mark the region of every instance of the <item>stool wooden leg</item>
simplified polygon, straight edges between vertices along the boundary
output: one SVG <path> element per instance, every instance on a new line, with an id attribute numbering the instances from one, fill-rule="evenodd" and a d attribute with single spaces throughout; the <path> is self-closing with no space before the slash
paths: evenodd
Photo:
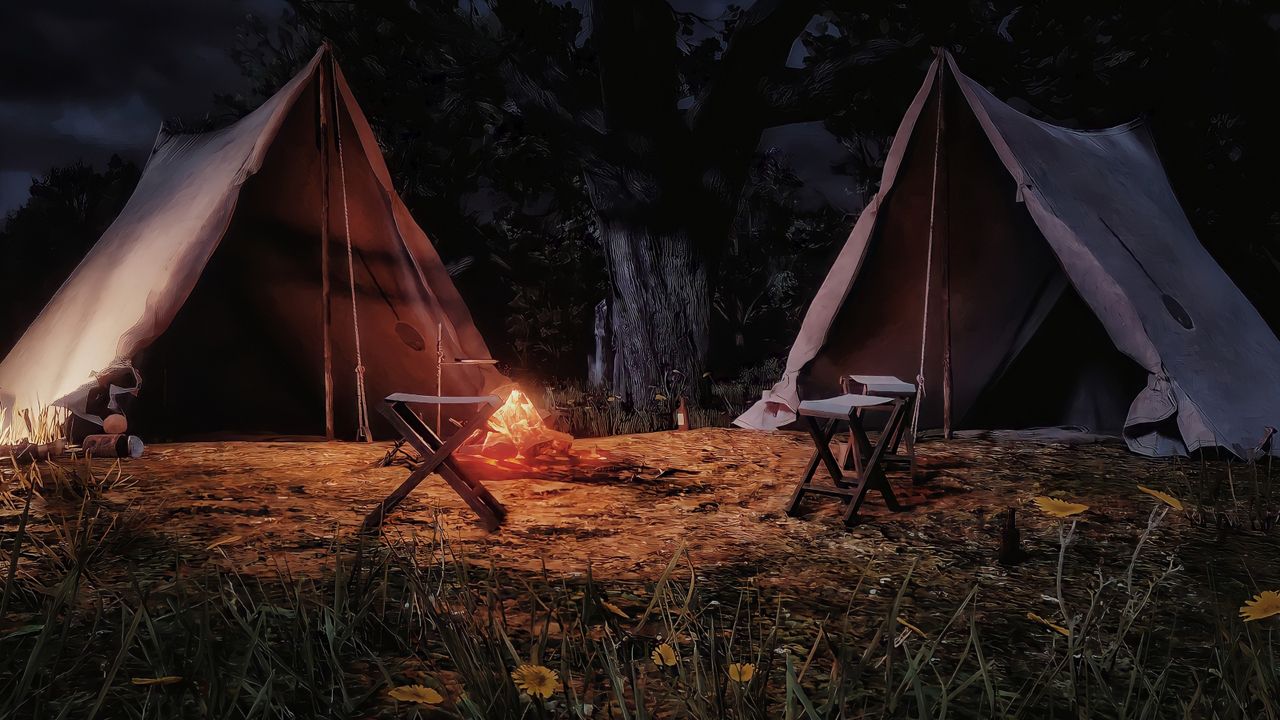
<path id="1" fill-rule="evenodd" d="M 853 494 L 846 509 L 843 521 L 846 526 L 851 526 L 857 523 L 857 515 L 868 491 L 875 490 L 881 493 L 888 508 L 892 511 L 901 511 L 903 508 L 897 500 L 891 485 L 884 473 L 883 466 L 884 455 L 888 447 L 887 437 L 902 420 L 905 403 L 900 400 L 895 402 L 880 443 L 876 445 L 865 465 L 865 472 L 859 477 Z M 869 443 L 860 422 L 856 422 L 856 431 L 860 438 L 860 443 Z"/>
<path id="2" fill-rule="evenodd" d="M 815 444 L 816 454 L 820 460 L 826 467 L 833 481 L 838 485 L 842 485 L 844 481 L 844 474 L 839 464 L 834 457 L 830 449 L 830 442 L 833 436 L 838 421 L 832 420 L 828 421 L 825 427 L 820 426 L 816 418 L 806 417 L 809 431 Z"/>
<path id="3" fill-rule="evenodd" d="M 387 514 L 400 504 L 433 471 L 439 473 L 446 481 L 478 515 L 487 530 L 495 530 L 505 516 L 506 510 L 479 481 L 467 477 L 457 466 L 451 457 L 453 452 L 486 423 L 497 407 L 488 404 L 474 415 L 471 420 L 447 440 L 443 440 L 429 428 L 403 403 L 396 402 L 381 408 L 382 412 L 407 442 L 422 454 L 422 462 L 403 483 L 366 516 L 361 529 L 366 532 L 377 531 L 383 523 Z"/>
<path id="4" fill-rule="evenodd" d="M 803 475 L 786 507 L 787 515 L 797 515 L 802 502 L 804 494 L 812 480 L 822 459 L 820 448 L 825 446 L 820 438 L 826 438 L 828 443 L 835 430 L 835 421 L 829 421 L 824 428 L 818 428 L 816 421 L 811 418 L 806 418 L 806 423 L 809 427 L 815 443 L 815 449 Z M 813 431 L 817 431 L 816 436 Z"/>

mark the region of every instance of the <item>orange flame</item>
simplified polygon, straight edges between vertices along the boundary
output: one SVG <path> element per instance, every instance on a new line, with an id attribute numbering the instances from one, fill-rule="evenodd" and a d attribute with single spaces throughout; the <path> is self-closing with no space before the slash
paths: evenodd
<path id="1" fill-rule="evenodd" d="M 488 421 L 488 433 L 472 437 L 463 447 L 464 452 L 496 460 L 532 459 L 547 455 L 563 455 L 570 449 L 573 439 L 570 435 L 552 429 L 545 424 L 541 415 L 528 398 L 518 390 L 512 390 L 504 404 L 495 411 Z"/>

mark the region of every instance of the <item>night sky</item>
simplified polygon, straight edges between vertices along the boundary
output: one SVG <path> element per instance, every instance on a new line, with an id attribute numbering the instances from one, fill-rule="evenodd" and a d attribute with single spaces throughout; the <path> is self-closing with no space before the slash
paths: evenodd
<path id="1" fill-rule="evenodd" d="M 0 102 L 0 213 L 6 213 L 25 201 L 32 176 L 41 175 L 53 166 L 81 160 L 101 168 L 113 152 L 143 163 L 164 117 L 200 117 L 213 109 L 213 93 L 242 91 L 244 83 L 228 52 L 235 44 L 237 27 L 249 12 L 267 19 L 278 18 L 284 6 L 282 0 L 111 0 L 48 0 L 40 3 L 0 2 Z"/>
<path id="2" fill-rule="evenodd" d="M 214 109 L 214 94 L 242 91 L 246 84 L 228 54 L 236 42 L 237 29 L 251 13 L 269 22 L 279 18 L 285 7 L 285 0 L 112 0 L 51 0 L 37 4 L 0 1 L 0 66 L 7 69 L 0 77 L 0 217 L 25 202 L 32 177 L 80 159 L 101 169 L 113 152 L 142 165 L 164 118 L 199 118 Z M 785 153 L 813 191 L 841 209 L 857 210 L 850 179 L 833 173 L 832 166 L 842 160 L 845 153 L 836 140 L 815 124 L 769 131 L 763 145 Z M 675 7 L 715 18 L 723 11 L 726 0 L 676 0 Z M 571 0 L 586 12 L 588 0 Z"/>

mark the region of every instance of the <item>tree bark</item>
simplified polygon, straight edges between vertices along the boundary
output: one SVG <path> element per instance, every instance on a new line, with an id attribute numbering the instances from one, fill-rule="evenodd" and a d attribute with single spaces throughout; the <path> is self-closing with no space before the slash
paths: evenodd
<path id="1" fill-rule="evenodd" d="M 674 369 L 682 373 L 692 383 L 706 365 L 710 333 L 710 298 L 706 265 L 701 259 L 689 232 L 683 229 L 655 230 L 621 218 L 601 220 L 600 232 L 614 290 L 611 307 L 614 341 L 613 383 L 615 390 L 637 404 L 645 403 L 667 384 L 667 374 Z"/>

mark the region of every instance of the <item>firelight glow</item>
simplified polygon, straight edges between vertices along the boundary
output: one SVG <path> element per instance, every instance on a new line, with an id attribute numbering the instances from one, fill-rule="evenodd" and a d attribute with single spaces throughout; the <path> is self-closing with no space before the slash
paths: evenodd
<path id="1" fill-rule="evenodd" d="M 487 434 L 472 438 L 463 449 L 470 454 L 477 454 L 490 459 L 503 460 L 518 458 L 527 459 L 549 455 L 562 455 L 571 449 L 573 436 L 548 427 L 537 409 L 526 395 L 515 389 L 489 419 Z"/>

